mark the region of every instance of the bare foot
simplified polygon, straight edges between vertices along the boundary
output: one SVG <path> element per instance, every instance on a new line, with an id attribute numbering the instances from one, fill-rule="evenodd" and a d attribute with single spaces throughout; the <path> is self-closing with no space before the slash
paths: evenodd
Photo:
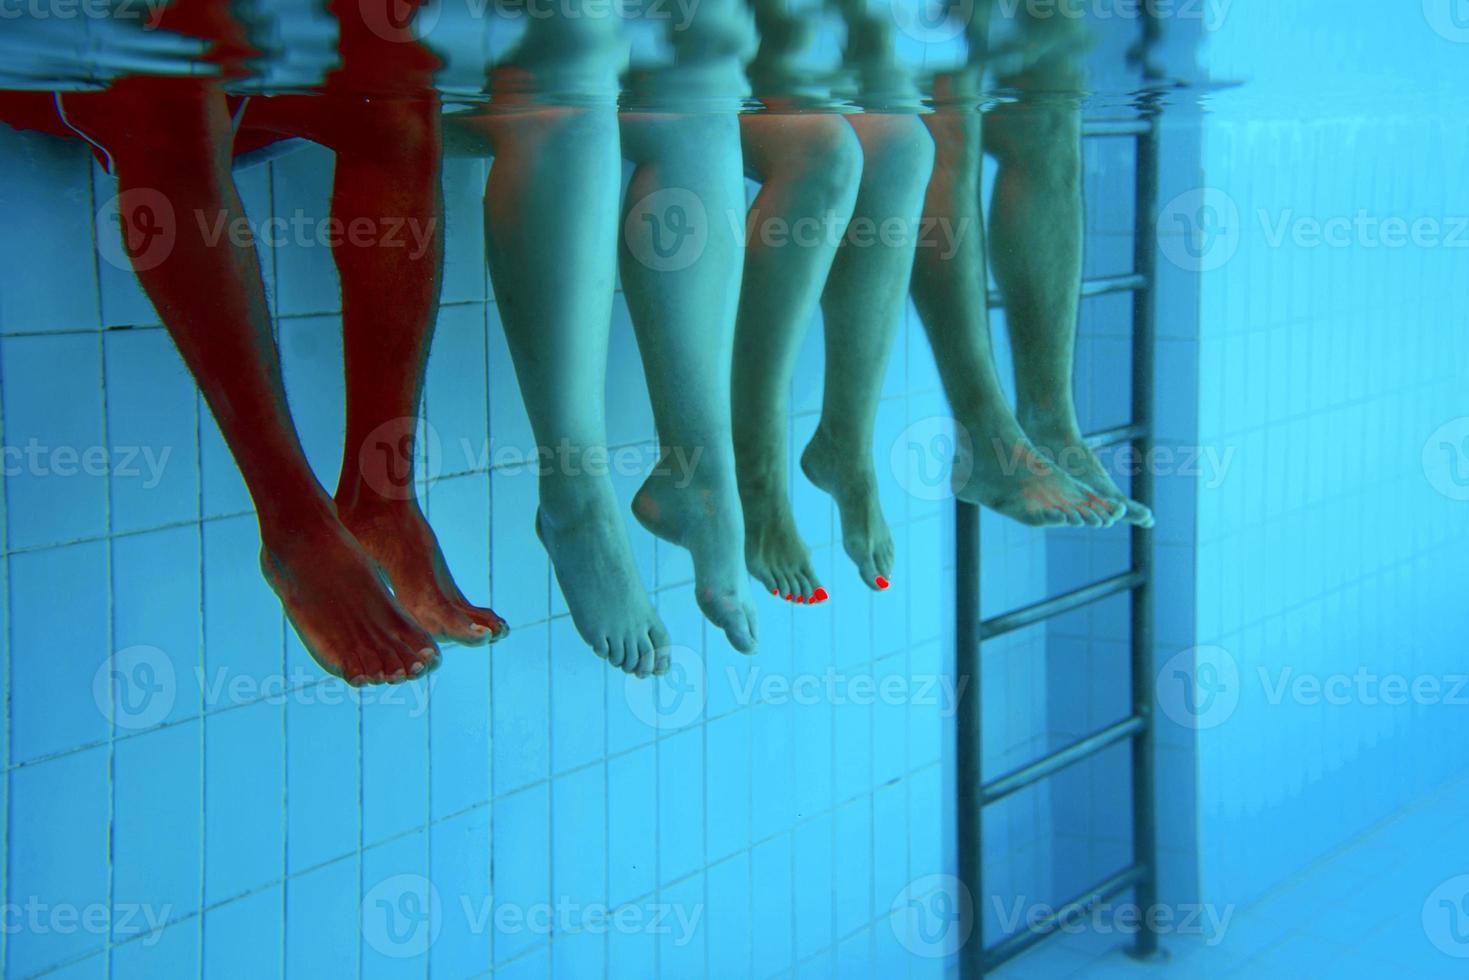
<path id="1" fill-rule="evenodd" d="M 668 672 L 670 640 L 641 583 L 612 490 L 604 482 L 588 477 L 549 495 L 544 489 L 536 518 L 536 532 L 550 557 L 577 631 L 597 655 L 627 673 L 644 677 Z"/>
<path id="2" fill-rule="evenodd" d="M 289 619 L 310 655 L 328 672 L 355 685 L 370 682 L 398 682 L 421 675 L 439 663 L 435 642 L 392 597 L 367 554 L 334 515 L 325 514 L 287 527 L 263 528 L 261 564 L 265 579 L 278 595 Z"/>
<path id="3" fill-rule="evenodd" d="M 353 509 L 338 505 L 342 521 L 390 581 L 399 603 L 437 640 L 471 644 L 496 641 L 508 635 L 509 625 L 491 609 L 475 606 L 466 599 L 453 580 L 435 535 L 414 501 L 390 501 L 377 506 L 364 506 Z"/>
<path id="4" fill-rule="evenodd" d="M 757 645 L 756 616 L 747 586 L 748 575 L 741 548 L 744 535 L 743 520 L 733 478 L 711 477 L 710 467 L 704 467 L 684 485 L 678 486 L 671 467 L 662 459 L 634 497 L 633 512 L 641 524 L 655 536 L 689 550 L 694 563 L 696 600 L 706 617 L 725 632 L 730 644 L 741 653 L 753 653 Z"/>
<path id="5" fill-rule="evenodd" d="M 748 572 L 774 595 L 798 602 L 820 602 L 827 596 L 810 564 L 810 554 L 797 529 L 785 486 L 777 487 L 742 479 L 740 492 L 745 528 L 745 556 Z"/>
<path id="6" fill-rule="evenodd" d="M 838 505 L 844 549 L 857 567 L 863 583 L 875 591 L 886 589 L 893 572 L 895 549 L 889 528 L 882 514 L 869 446 L 845 449 L 818 428 L 801 456 L 801 469 L 814 485 L 831 495 Z"/>
<path id="7" fill-rule="evenodd" d="M 1105 527 L 1117 522 L 1124 508 L 1108 502 L 1087 485 L 1056 469 L 1028 439 L 1006 406 L 1002 412 L 986 412 L 990 425 L 970 427 L 972 445 L 967 451 L 962 444 L 952 469 L 955 494 L 959 499 L 983 506 L 1032 527 L 1075 526 Z"/>
<path id="8" fill-rule="evenodd" d="M 1024 426 L 1026 434 L 1032 439 L 1037 450 L 1058 469 L 1090 487 L 1115 509 L 1123 509 L 1122 519 L 1141 527 L 1152 527 L 1155 522 L 1154 515 L 1148 507 L 1124 494 L 1113 480 L 1100 460 L 1087 444 L 1074 420 L 1048 419 L 1037 417 L 1028 420 Z"/>

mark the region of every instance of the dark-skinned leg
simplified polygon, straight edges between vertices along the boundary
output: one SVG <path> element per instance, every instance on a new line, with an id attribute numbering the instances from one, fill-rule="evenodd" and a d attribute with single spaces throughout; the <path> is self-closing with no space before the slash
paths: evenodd
<path id="1" fill-rule="evenodd" d="M 63 105 L 70 121 L 109 152 L 118 179 L 124 239 L 141 281 L 210 406 L 256 504 L 263 547 L 261 566 L 307 649 L 326 670 L 354 682 L 401 679 L 422 672 L 436 661 L 434 642 L 387 592 L 368 556 L 340 522 L 334 504 L 315 479 L 305 459 L 290 418 L 257 255 L 252 246 L 208 239 L 198 215 L 242 222 L 245 215 L 229 170 L 230 124 L 223 94 L 211 84 L 189 80 L 129 79 L 102 93 L 64 96 Z M 172 208 L 175 239 L 166 259 L 138 261 L 147 245 L 138 233 L 156 223 L 160 197 Z"/>
<path id="2" fill-rule="evenodd" d="M 342 289 L 346 406 L 344 453 L 335 499 L 341 518 L 387 575 L 401 604 L 438 639 L 472 644 L 505 636 L 507 625 L 491 610 L 470 604 L 451 577 L 440 546 L 417 501 L 413 470 L 424 373 L 438 312 L 443 256 L 443 208 L 440 177 L 441 144 L 437 98 L 369 99 L 335 93 L 322 96 L 256 99 L 247 108 L 245 125 L 309 138 L 336 151 L 331 213 L 343 229 L 373 229 L 365 235 L 344 234 L 332 243 Z"/>

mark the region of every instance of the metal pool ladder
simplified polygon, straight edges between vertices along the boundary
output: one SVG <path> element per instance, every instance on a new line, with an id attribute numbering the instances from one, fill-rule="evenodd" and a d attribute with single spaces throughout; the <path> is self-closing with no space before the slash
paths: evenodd
<path id="1" fill-rule="evenodd" d="M 999 616 L 983 618 L 980 597 L 980 510 L 960 501 L 956 512 L 956 676 L 969 679 L 956 714 L 956 792 L 959 877 L 972 900 L 973 930 L 958 954 L 961 980 L 978 980 L 1114 896 L 1132 889 L 1137 906 L 1146 911 L 1156 904 L 1157 886 L 1152 707 L 1154 702 L 1151 650 L 1153 641 L 1151 530 L 1131 528 L 1130 568 L 1122 573 Z M 1121 593 L 1131 594 L 1131 708 L 1128 717 L 1023 767 L 986 781 L 981 770 L 982 737 L 980 661 L 983 642 L 1053 618 Z M 1125 741 L 1131 744 L 1133 836 L 1132 860 L 1126 867 L 1056 908 L 1052 914 L 986 948 L 980 903 L 987 899 L 982 850 L 984 809 L 1067 768 Z M 1153 275 L 1155 270 L 1158 175 L 1157 102 L 1144 97 L 1138 118 L 1123 121 L 1090 123 L 1083 128 L 1084 138 L 1127 138 L 1136 140 L 1134 260 L 1132 274 L 1087 280 L 1081 289 L 1084 297 L 1123 292 L 1133 293 L 1131 424 L 1087 436 L 1094 449 L 1131 443 L 1140 459 L 1148 460 L 1153 441 L 1153 385 L 1155 365 L 1155 322 Z M 1158 935 L 1146 926 L 1152 917 L 1144 915 L 1131 954 L 1142 959 L 1158 953 Z M 1144 464 L 1134 478 L 1130 495 L 1147 505 L 1153 502 L 1153 478 Z M 991 294 L 991 307 L 1002 305 L 998 296 Z"/>

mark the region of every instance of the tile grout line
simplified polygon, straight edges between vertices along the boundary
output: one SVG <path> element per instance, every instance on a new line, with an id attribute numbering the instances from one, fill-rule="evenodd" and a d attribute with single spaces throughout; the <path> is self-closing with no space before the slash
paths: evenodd
<path id="1" fill-rule="evenodd" d="M 104 663 L 108 672 L 107 747 L 107 790 L 108 800 L 106 854 L 108 929 L 104 941 L 105 958 L 104 977 L 112 977 L 113 917 L 115 911 L 117 828 L 116 736 L 116 713 L 118 689 L 115 679 L 116 618 L 115 567 L 112 533 L 114 525 L 114 494 L 113 481 L 110 477 L 104 482 L 105 576 L 107 595 L 106 656 Z M 107 344 L 99 332 L 97 341 L 100 405 L 101 446 L 110 446 L 111 440 L 107 383 Z M 96 228 L 93 220 L 93 267 L 94 283 L 98 285 L 97 314 L 101 321 L 101 308 L 99 252 L 96 248 Z M 95 184 L 89 180 L 87 191 L 95 213 Z"/>
<path id="2" fill-rule="evenodd" d="M 0 632 L 0 658 L 4 659 L 0 672 L 0 685 L 3 689 L 3 696 L 0 700 L 0 735 L 4 744 L 0 751 L 0 765 L 4 766 L 4 785 L 0 787 L 6 811 L 0 822 L 0 868 L 0 908 L 8 907 L 9 897 L 10 863 L 11 749 L 12 733 L 11 688 L 11 606 L 8 546 L 8 477 L 0 467 L 0 597 L 3 601 L 4 622 Z M 0 973 L 4 973 L 7 962 L 9 930 L 0 929 Z M 7 445 L 3 396 L 0 396 L 0 446 Z M 3 344 L 0 344 L 0 378 L 4 377 Z"/>
<path id="3" fill-rule="evenodd" d="M 198 479 L 197 494 L 200 520 L 198 524 L 197 540 L 199 595 L 199 619 L 196 636 L 197 645 L 195 660 L 201 677 L 206 669 L 207 604 L 206 549 L 203 518 L 205 489 L 202 448 L 204 425 L 201 413 L 208 410 L 202 394 L 196 390 L 195 394 Z M 198 977 L 202 980 L 204 971 L 204 938 L 205 873 L 207 856 L 206 835 L 207 723 L 203 694 L 201 689 L 197 717 L 199 758 L 198 762 L 199 798 L 197 814 L 199 835 L 198 850 L 199 863 L 198 902 L 200 912 L 196 926 L 196 944 L 199 956 Z"/>

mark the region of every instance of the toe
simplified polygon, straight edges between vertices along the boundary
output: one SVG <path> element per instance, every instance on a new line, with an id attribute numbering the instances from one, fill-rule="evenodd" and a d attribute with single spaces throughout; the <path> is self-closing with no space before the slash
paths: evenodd
<path id="1" fill-rule="evenodd" d="M 652 675 L 657 659 L 657 654 L 645 656 L 640 653 L 636 667 L 636 673 L 640 677 L 646 678 Z"/>
<path id="2" fill-rule="evenodd" d="M 621 655 L 624 663 L 630 660 L 634 662 L 639 662 L 642 657 L 642 650 L 638 638 L 633 635 L 629 635 L 622 640 L 620 644 Z"/>
<path id="3" fill-rule="evenodd" d="M 508 630 L 506 622 L 491 609 L 469 606 L 464 610 L 469 621 L 469 634 L 474 643 L 494 642 L 502 638 Z"/>
<path id="4" fill-rule="evenodd" d="M 1036 528 L 1045 528 L 1063 526 L 1073 523 L 1068 517 L 1067 512 L 1053 508 L 1046 507 L 1037 509 L 1026 509 L 1021 522 Z M 1074 522 L 1079 524 L 1079 518 Z"/>
<path id="5" fill-rule="evenodd" d="M 890 542 L 875 549 L 873 560 L 879 575 L 885 578 L 891 578 L 895 561 L 895 548 Z"/>
<path id="6" fill-rule="evenodd" d="M 642 656 L 626 658 L 621 665 L 623 672 L 628 675 L 637 675 L 639 672 L 639 664 Z"/>
<path id="7" fill-rule="evenodd" d="M 791 584 L 782 573 L 774 573 L 772 577 L 772 583 L 775 590 L 773 594 L 778 598 L 784 598 L 793 594 Z"/>
<path id="8" fill-rule="evenodd" d="M 731 645 L 739 652 L 745 654 L 753 653 L 756 647 L 756 641 L 754 635 L 752 617 L 746 610 L 737 607 L 729 616 L 729 621 L 725 627 L 726 635 Z"/>
<path id="9" fill-rule="evenodd" d="M 604 637 L 598 637 L 595 641 L 589 644 L 592 651 L 597 657 L 606 660 L 610 660 L 612 655 L 611 647 L 608 638 Z"/>
<path id="10" fill-rule="evenodd" d="M 816 594 L 820 586 L 814 571 L 808 567 L 804 567 L 800 572 L 801 584 L 801 594 L 805 596 L 809 604 L 817 601 Z"/>
<path id="11" fill-rule="evenodd" d="M 385 664 L 385 676 L 390 683 L 398 683 L 416 675 L 421 672 L 421 668 L 415 668 L 420 661 L 420 657 L 409 647 L 401 647 L 382 657 Z"/>
<path id="12" fill-rule="evenodd" d="M 407 666 L 408 672 L 410 677 L 422 676 L 435 670 L 443 660 L 434 650 L 421 650 L 409 659 Z"/>

